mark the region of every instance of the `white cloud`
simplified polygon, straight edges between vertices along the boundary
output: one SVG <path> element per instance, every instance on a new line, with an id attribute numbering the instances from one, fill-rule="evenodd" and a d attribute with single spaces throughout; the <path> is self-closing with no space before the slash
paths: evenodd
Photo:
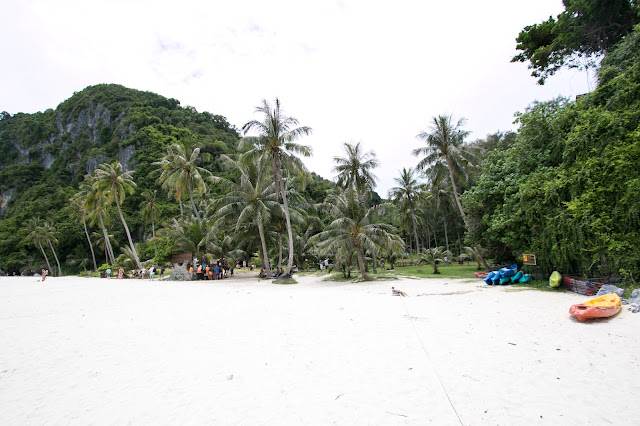
<path id="1" fill-rule="evenodd" d="M 559 94 L 572 95 L 586 91 L 586 75 L 568 71 L 549 79 L 546 87 L 537 86 L 524 65 L 508 63 L 515 52 L 515 37 L 525 25 L 536 23 L 562 11 L 561 0 L 542 0 L 537 2 L 487 1 L 420 2 L 404 0 L 394 2 L 344 1 L 315 2 L 278 0 L 270 1 L 104 1 L 16 1 L 4 7 L 0 20 L 0 34 L 5 41 L 0 78 L 0 110 L 32 112 L 52 107 L 88 85 L 112 82 L 178 99 L 184 104 L 222 115 L 238 127 L 254 117 L 254 108 L 264 99 L 279 97 L 286 112 L 314 129 L 314 135 L 299 141 L 313 146 L 316 155 L 305 162 L 309 168 L 330 179 L 331 157 L 342 154 L 342 142 L 362 141 L 366 150 L 374 149 L 381 161 L 379 191 L 383 197 L 401 168 L 415 166 L 418 160 L 409 154 L 420 143 L 414 136 L 426 128 L 432 116 L 446 113 L 466 117 L 473 139 L 498 130 L 513 129 L 513 114 L 536 99 L 549 99 Z"/>

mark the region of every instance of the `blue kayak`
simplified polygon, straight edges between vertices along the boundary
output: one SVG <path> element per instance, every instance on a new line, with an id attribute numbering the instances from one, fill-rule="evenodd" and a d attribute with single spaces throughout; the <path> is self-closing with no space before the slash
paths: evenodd
<path id="1" fill-rule="evenodd" d="M 486 284 L 491 285 L 493 284 L 493 278 L 496 274 L 495 270 L 488 273 L 488 274 L 483 280 Z"/>
<path id="2" fill-rule="evenodd" d="M 501 277 L 509 277 L 514 275 L 518 272 L 517 271 L 516 269 L 506 268 L 501 268 L 499 272 Z"/>
<path id="3" fill-rule="evenodd" d="M 520 283 L 525 283 L 531 280 L 532 276 L 527 274 L 525 275 L 523 275 L 519 280 Z"/>
<path id="4" fill-rule="evenodd" d="M 512 283 L 516 283 L 522 278 L 524 274 L 523 271 L 520 271 L 510 278 L 510 279 Z"/>

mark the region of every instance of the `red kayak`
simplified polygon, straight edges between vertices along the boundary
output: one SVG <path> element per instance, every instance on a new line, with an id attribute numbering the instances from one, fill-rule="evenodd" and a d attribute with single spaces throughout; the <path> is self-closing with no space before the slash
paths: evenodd
<path id="1" fill-rule="evenodd" d="M 474 272 L 474 276 L 477 278 L 485 278 L 488 274 L 489 273 L 483 272 Z"/>
<path id="2" fill-rule="evenodd" d="M 569 313 L 582 322 L 594 318 L 612 317 L 621 311 L 621 299 L 616 293 L 611 293 L 588 301 L 584 303 L 571 306 Z"/>

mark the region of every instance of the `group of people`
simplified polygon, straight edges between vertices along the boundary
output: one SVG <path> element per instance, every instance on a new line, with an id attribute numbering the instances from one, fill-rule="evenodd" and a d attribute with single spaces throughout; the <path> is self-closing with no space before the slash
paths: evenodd
<path id="1" fill-rule="evenodd" d="M 159 270 L 155 266 L 151 266 L 148 270 L 144 267 L 138 271 L 137 269 L 131 269 L 131 278 L 138 278 L 143 279 L 147 277 L 150 279 L 152 279 L 159 274 L 159 279 L 164 277 L 165 268 L 161 267 Z M 125 278 L 125 270 L 121 266 L 118 270 L 117 278 L 121 279 Z M 111 268 L 107 268 L 105 272 L 105 278 L 111 278 L 112 272 Z"/>
<path id="2" fill-rule="evenodd" d="M 219 261 L 211 265 L 205 262 L 197 265 L 194 270 L 194 265 L 189 267 L 189 271 L 191 275 L 192 279 L 203 280 L 220 280 L 226 277 L 233 276 L 234 272 L 234 268 L 227 263 L 223 263 Z"/>
<path id="3" fill-rule="evenodd" d="M 144 279 L 148 276 L 149 279 L 153 279 L 158 274 L 160 279 L 164 278 L 165 267 L 162 267 L 159 269 L 154 266 L 150 266 L 148 270 L 144 267 L 138 271 L 139 270 L 133 269 L 131 272 L 132 278 L 137 278 Z"/>

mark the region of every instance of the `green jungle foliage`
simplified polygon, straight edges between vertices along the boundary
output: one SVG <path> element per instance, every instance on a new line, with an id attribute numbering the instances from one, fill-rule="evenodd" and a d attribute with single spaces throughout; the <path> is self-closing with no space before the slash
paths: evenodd
<path id="1" fill-rule="evenodd" d="M 522 51 L 512 58 L 512 62 L 528 62 L 533 76 L 538 78 L 538 83 L 543 84 L 547 78 L 565 66 L 572 68 L 596 68 L 598 59 L 626 36 L 639 21 L 640 6 L 636 0 L 563 0 L 565 10 L 555 18 L 551 17 L 547 20 L 524 28 L 517 38 L 517 50 Z"/>
<path id="2" fill-rule="evenodd" d="M 25 239 L 28 233 L 25 225 L 30 218 L 46 219 L 55 224 L 57 242 L 55 248 L 64 272 L 93 268 L 91 257 L 80 214 L 68 201 L 77 193 L 86 173 L 91 173 L 99 164 L 121 162 L 125 170 L 134 170 L 131 177 L 136 185 L 133 193 L 127 196 L 122 206 L 123 214 L 142 261 L 155 257 L 160 262 L 168 260 L 171 250 L 165 240 L 150 244 L 151 224 L 140 215 L 143 203 L 142 193 L 146 190 L 157 190 L 156 207 L 160 217 L 154 225 L 156 231 L 181 214 L 175 198 L 160 188 L 156 181 L 160 174 L 159 165 L 153 165 L 166 154 L 168 146 L 179 141 L 190 141 L 201 147 L 197 165 L 216 175 L 231 179 L 234 175 L 223 167 L 220 158 L 223 153 L 236 159 L 240 132 L 222 116 L 198 111 L 192 107 L 182 107 L 177 100 L 112 84 L 88 87 L 60 104 L 56 109 L 32 114 L 18 113 L 12 116 L 4 111 L 0 117 L 0 248 L 0 268 L 8 272 L 38 270 L 45 265 L 40 249 L 33 243 Z M 116 208 L 111 206 L 105 218 L 116 258 L 122 254 L 118 247 L 127 247 L 127 238 Z M 312 203 L 321 203 L 333 184 L 314 174 L 306 174 L 303 195 Z M 88 231 L 92 236 L 98 265 L 108 262 L 99 224 L 87 220 Z M 209 182 L 206 197 L 216 198 L 227 192 L 223 186 Z M 185 210 L 189 209 L 188 198 L 182 198 Z"/>
<path id="3" fill-rule="evenodd" d="M 498 262 L 507 262 L 525 253 L 537 253 L 538 265 L 544 272 L 579 273 L 594 277 L 615 275 L 635 284 L 640 267 L 640 94 L 640 26 L 633 31 L 606 56 L 599 72 L 599 84 L 596 90 L 574 102 L 564 99 L 534 104 L 518 117 L 520 128 L 515 142 L 508 149 L 498 149 L 489 154 L 475 185 L 463 197 L 470 221 L 470 239 L 479 244 Z"/>

